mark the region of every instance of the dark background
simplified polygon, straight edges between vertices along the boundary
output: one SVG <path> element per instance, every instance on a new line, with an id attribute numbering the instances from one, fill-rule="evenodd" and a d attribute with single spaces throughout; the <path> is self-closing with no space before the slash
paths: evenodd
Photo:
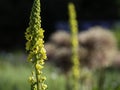
<path id="1" fill-rule="evenodd" d="M 112 23 L 119 20 L 120 16 L 119 13 L 120 9 L 119 0 L 118 1 L 116 0 L 41 0 L 41 5 L 42 13 L 41 11 L 42 22 L 42 26 L 45 30 L 45 40 L 47 41 L 48 38 L 50 34 L 56 30 L 56 26 L 55 28 L 56 22 L 62 21 L 63 22 L 68 22 L 68 15 L 67 8 L 68 2 L 73 1 L 76 7 L 77 13 L 77 18 L 79 22 L 79 27 L 81 30 L 83 23 L 84 22 L 88 21 L 87 22 L 91 21 L 97 23 L 95 22 L 104 21 L 110 23 Z M 3 50 L 20 49 L 24 49 L 25 47 L 25 42 L 24 33 L 26 29 L 28 26 L 30 13 L 33 1 L 34 0 L 0 0 L 0 49 Z"/>

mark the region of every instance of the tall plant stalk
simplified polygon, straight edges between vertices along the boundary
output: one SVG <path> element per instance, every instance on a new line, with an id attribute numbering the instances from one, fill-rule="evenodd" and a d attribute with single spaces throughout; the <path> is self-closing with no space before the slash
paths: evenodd
<path id="1" fill-rule="evenodd" d="M 45 61 L 47 57 L 46 54 L 46 50 L 44 48 L 44 39 L 43 41 L 44 35 L 44 31 L 41 27 L 41 23 L 40 10 L 41 12 L 40 7 L 40 0 L 34 0 L 34 1 L 30 17 L 29 27 L 26 29 L 25 36 L 27 41 L 26 44 L 26 50 L 27 50 L 29 54 L 28 56 L 28 60 L 30 63 L 31 61 L 34 67 L 34 71 L 33 69 L 32 74 L 29 78 L 29 80 L 31 84 L 31 90 L 44 90 L 48 87 L 47 86 L 45 83 L 46 77 L 44 76 L 42 71 L 44 67 L 44 59 Z"/>
<path id="2" fill-rule="evenodd" d="M 69 20 L 71 32 L 71 37 L 72 51 L 72 59 L 71 57 L 72 61 L 72 65 L 73 63 L 72 70 L 72 88 L 71 86 L 72 90 L 80 90 L 79 80 L 80 76 L 80 65 L 78 53 L 78 47 L 79 49 L 78 42 L 78 23 L 76 19 L 76 14 L 75 7 L 73 3 L 69 3 L 68 7 L 69 13 Z"/>

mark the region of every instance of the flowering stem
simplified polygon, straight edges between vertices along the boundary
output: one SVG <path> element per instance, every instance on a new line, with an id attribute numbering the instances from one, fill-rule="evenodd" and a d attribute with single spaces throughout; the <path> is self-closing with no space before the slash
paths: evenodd
<path id="1" fill-rule="evenodd" d="M 46 51 L 44 47 L 44 40 L 43 42 L 44 34 L 43 35 L 44 31 L 41 27 L 41 23 L 40 10 L 40 0 L 34 0 L 34 1 L 30 17 L 29 27 L 27 29 L 25 33 L 25 36 L 27 40 L 26 46 L 26 50 L 29 52 L 28 59 L 29 62 L 33 63 L 35 70 L 36 71 L 32 71 L 32 76 L 29 77 L 29 80 L 31 84 L 31 90 L 45 90 L 47 87 L 46 83 L 45 85 L 44 82 L 46 79 L 46 77 L 42 75 L 42 69 L 44 68 L 44 64 L 47 57 L 46 55 Z"/>
<path id="2" fill-rule="evenodd" d="M 73 3 L 69 3 L 68 7 L 69 11 L 69 20 L 71 32 L 71 37 L 72 51 L 72 59 L 71 57 L 72 61 L 72 65 L 73 63 L 72 70 L 72 80 L 73 78 L 72 85 L 72 90 L 81 90 L 79 88 L 80 84 L 79 86 L 80 71 L 80 66 L 78 52 L 78 24 L 76 19 L 76 15 L 75 8 Z"/>

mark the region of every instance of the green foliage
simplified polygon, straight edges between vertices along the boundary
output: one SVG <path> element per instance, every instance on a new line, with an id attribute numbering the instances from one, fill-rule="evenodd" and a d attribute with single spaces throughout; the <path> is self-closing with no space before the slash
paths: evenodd
<path id="1" fill-rule="evenodd" d="M 66 80 L 64 75 L 60 73 L 59 69 L 56 68 L 52 65 L 46 64 L 45 70 L 44 71 L 47 76 L 47 78 L 46 82 L 48 86 L 48 90 L 66 90 Z"/>
<path id="2" fill-rule="evenodd" d="M 119 77 L 120 73 L 119 69 L 109 68 L 111 69 L 107 69 L 106 68 L 105 73 L 104 77 L 105 75 L 104 80 L 104 81 L 103 85 L 102 90 L 120 90 L 120 78 Z M 95 83 L 97 85 L 94 85 L 94 89 L 92 90 L 101 90 L 97 87 L 99 86 Z M 98 77 L 97 76 L 93 77 L 97 80 L 95 81 L 98 82 Z"/>
<path id="3" fill-rule="evenodd" d="M 0 62 L 0 90 L 30 90 L 30 84 L 29 84 L 27 79 L 28 79 L 29 74 L 31 73 L 30 66 L 20 65 L 18 65 L 20 64 L 16 65 L 5 62 L 1 61 L 3 62 Z M 53 66 L 47 65 L 44 71 L 46 76 L 47 75 L 48 75 L 46 83 L 48 84 L 48 89 L 51 90 L 65 90 L 65 79 L 64 75 L 60 74 L 59 71 L 60 70 L 55 69 Z"/>
<path id="4" fill-rule="evenodd" d="M 28 82 L 27 78 L 31 72 L 31 66 L 28 66 L 25 61 L 24 63 L 22 59 L 26 59 L 25 58 L 21 58 L 25 55 L 19 52 L 15 52 L 17 53 L 12 53 L 10 54 L 14 56 L 11 56 L 8 54 L 3 55 L 2 53 L 2 57 L 0 53 L 0 90 L 30 90 L 30 86 Z M 65 76 L 64 75 L 60 73 L 59 68 L 58 70 L 55 66 L 48 63 L 47 63 L 43 71 L 45 72 L 43 73 L 47 76 L 47 80 L 45 82 L 48 86 L 48 90 L 66 90 L 66 81 L 67 81 Z M 120 90 L 120 72 L 118 68 L 118 70 L 114 69 L 106 69 L 105 72 L 105 77 L 104 81 L 103 90 Z M 96 83 L 94 85 L 94 89 L 91 90 L 99 90 L 97 86 L 97 83 L 98 77 L 97 73 L 94 73 L 94 77 L 93 77 L 96 81 Z M 19 61 L 20 58 L 22 62 Z M 17 63 L 12 63 L 15 61 Z M 70 88 L 69 90 L 71 90 Z M 10 58 L 11 57 L 13 58 Z M 9 60 L 11 61 L 8 61 Z"/>
<path id="5" fill-rule="evenodd" d="M 5 62 L 4 64 L 3 62 L 1 67 L 0 65 L 0 90 L 30 90 L 30 88 L 26 79 L 27 79 L 27 77 L 29 74 L 29 69 L 25 67 L 21 66 L 15 67 L 17 66 L 13 66 L 10 64 Z"/>
<path id="6" fill-rule="evenodd" d="M 104 90 L 120 90 L 120 78 L 119 77 L 120 73 L 118 69 L 118 71 L 116 70 L 112 71 L 108 71 L 105 75 L 106 79 L 105 77 L 105 81 Z"/>

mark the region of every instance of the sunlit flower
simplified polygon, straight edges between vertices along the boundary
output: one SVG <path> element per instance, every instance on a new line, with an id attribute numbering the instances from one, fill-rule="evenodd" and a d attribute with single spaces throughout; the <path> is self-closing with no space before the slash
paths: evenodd
<path id="1" fill-rule="evenodd" d="M 43 90 L 47 89 L 47 85 L 46 84 L 42 84 L 42 90 Z"/>
<path id="2" fill-rule="evenodd" d="M 30 87 L 35 89 L 33 90 L 45 90 L 47 87 L 46 83 L 45 85 L 44 82 L 39 82 L 40 79 L 43 78 L 42 73 L 42 69 L 44 68 L 43 64 L 44 66 L 44 60 L 47 59 L 46 52 L 46 50 L 44 48 L 44 39 L 43 41 L 44 35 L 44 31 L 41 27 L 41 23 L 40 10 L 40 0 L 34 0 L 34 1 L 30 17 L 29 27 L 26 29 L 25 36 L 27 41 L 26 44 L 26 49 L 29 53 L 28 57 L 28 61 L 33 63 L 35 70 L 35 74 L 37 75 L 33 75 L 33 74 L 32 72 L 32 77 L 29 78 L 29 81 L 34 82 L 32 81 L 36 80 L 36 82 L 34 85 L 32 82 L 31 86 L 33 87 Z M 44 80 L 46 80 L 45 77 Z"/>

